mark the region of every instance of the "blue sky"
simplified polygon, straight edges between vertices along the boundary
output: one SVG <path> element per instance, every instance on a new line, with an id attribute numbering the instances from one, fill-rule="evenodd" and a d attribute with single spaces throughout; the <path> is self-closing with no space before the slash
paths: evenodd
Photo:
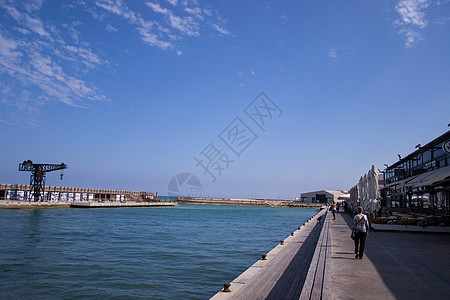
<path id="1" fill-rule="evenodd" d="M 169 180 L 181 172 L 191 173 L 200 180 L 203 196 L 292 198 L 303 192 L 320 189 L 350 189 L 374 163 L 379 168 L 397 161 L 397 152 L 403 156 L 413 151 L 416 144 L 428 142 L 448 130 L 450 103 L 450 1 L 412 0 L 384 1 L 183 1 L 179 0 L 149 1 L 102 0 L 88 1 L 0 1 L 0 183 L 28 183 L 30 174 L 18 171 L 18 163 L 30 159 L 37 163 L 67 163 L 69 168 L 60 182 L 59 174 L 47 173 L 47 185 L 140 190 L 167 194 Z M 265 127 L 260 127 L 245 110 L 246 106 L 258 108 Z M 232 150 L 233 145 L 240 147 L 239 156 Z M 203 158 L 204 168 L 196 162 Z"/>

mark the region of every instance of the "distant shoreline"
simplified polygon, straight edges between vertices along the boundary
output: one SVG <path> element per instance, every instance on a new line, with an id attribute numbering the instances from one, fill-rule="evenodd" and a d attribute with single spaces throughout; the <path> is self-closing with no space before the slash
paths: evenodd
<path id="1" fill-rule="evenodd" d="M 230 198 L 232 199 L 215 198 L 211 198 L 181 197 L 176 200 L 178 203 L 189 204 L 206 204 L 217 205 L 240 206 L 251 206 L 274 207 L 291 207 L 314 208 L 320 208 L 325 204 L 305 203 L 301 203 L 289 200 L 260 199 Z"/>

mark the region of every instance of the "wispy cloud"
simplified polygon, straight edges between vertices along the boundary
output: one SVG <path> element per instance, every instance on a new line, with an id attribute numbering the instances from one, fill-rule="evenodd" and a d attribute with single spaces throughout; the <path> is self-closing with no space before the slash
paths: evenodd
<path id="1" fill-rule="evenodd" d="M 81 76 L 88 71 L 108 62 L 93 51 L 86 42 L 81 42 L 74 24 L 64 24 L 60 31 L 55 25 L 45 23 L 39 18 L 42 1 L 29 1 L 24 4 L 17 4 L 11 1 L 0 1 L 0 15 L 6 22 L 0 29 L 0 73 L 2 84 L 0 91 L 0 104 L 19 109 L 33 111 L 49 101 L 59 101 L 75 107 L 84 107 L 86 100 L 99 101 L 108 100 L 100 90 L 83 80 Z M 9 88 L 4 88 L 6 83 Z"/>
<path id="2" fill-rule="evenodd" d="M 409 48 L 413 47 L 413 45 L 423 39 L 421 30 L 427 26 L 428 22 L 425 12 L 424 12 L 426 8 L 430 6 L 431 2 L 430 0 L 401 0 L 396 4 L 395 9 L 402 19 L 396 19 L 395 24 L 401 27 L 398 33 L 404 34 L 406 37 L 405 47 Z"/>
<path id="3" fill-rule="evenodd" d="M 402 0 L 397 3 L 396 7 L 396 11 L 400 14 L 402 18 L 401 22 L 405 25 L 408 24 L 415 25 L 421 28 L 425 27 L 427 23 L 423 10 L 430 5 L 430 0 Z"/>
<path id="4" fill-rule="evenodd" d="M 214 29 L 221 34 L 225 35 L 229 35 L 231 33 L 228 30 L 216 24 L 212 24 L 213 29 Z"/>
<path id="5" fill-rule="evenodd" d="M 334 49 L 330 49 L 328 56 L 332 58 L 338 58 L 338 55 L 336 49 L 332 48 Z"/>
<path id="6" fill-rule="evenodd" d="M 135 27 L 143 42 L 156 47 L 162 50 L 167 50 L 171 49 L 178 54 L 177 43 L 185 37 L 199 37 L 203 28 L 210 28 L 223 35 L 231 34 L 226 28 L 224 19 L 218 15 L 217 11 L 208 7 L 202 7 L 197 0 L 186 1 L 167 0 L 165 1 L 146 1 L 145 4 L 153 13 L 153 15 L 143 10 L 139 13 L 129 8 L 123 0 L 97 0 L 94 5 L 103 11 L 96 11 L 91 8 L 87 9 L 95 18 L 103 20 L 108 19 L 104 12 L 119 16 Z"/>
<path id="7" fill-rule="evenodd" d="M 42 12 L 47 4 L 42 0 L 15 1 L 11 0 L 0 0 L 0 15 L 2 22 L 0 29 L 0 106 L 33 112 L 38 111 L 41 106 L 51 101 L 58 101 L 74 107 L 86 107 L 89 101 L 109 101 L 102 91 L 93 84 L 84 79 L 86 74 L 92 70 L 102 68 L 111 64 L 96 47 L 91 45 L 85 40 L 81 31 L 84 23 L 75 19 L 76 15 L 72 15 L 72 10 L 81 9 L 102 25 L 106 33 L 114 34 L 120 30 L 121 34 L 131 26 L 140 40 L 147 45 L 179 55 L 183 55 L 183 39 L 198 37 L 203 34 L 216 34 L 227 35 L 231 33 L 226 29 L 226 20 L 220 16 L 217 10 L 196 0 L 149 0 L 139 3 L 122 0 L 98 0 L 90 1 L 80 0 L 69 3 L 62 3 L 60 7 L 69 17 L 66 22 L 49 18 L 45 19 Z M 7 120 L 4 113 L 2 124 L 12 124 L 11 120 Z M 14 116 L 20 116 L 19 112 Z"/>
<path id="8" fill-rule="evenodd" d="M 177 0 L 165 0 L 174 6 L 176 6 L 178 2 Z"/>
<path id="9" fill-rule="evenodd" d="M 118 29 L 115 27 L 109 24 L 105 26 L 105 29 L 110 32 L 118 32 Z"/>

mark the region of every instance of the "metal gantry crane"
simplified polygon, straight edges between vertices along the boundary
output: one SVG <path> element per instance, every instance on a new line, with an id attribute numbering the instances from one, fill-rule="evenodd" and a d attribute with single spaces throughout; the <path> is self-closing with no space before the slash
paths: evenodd
<path id="1" fill-rule="evenodd" d="M 53 171 L 66 169 L 68 167 L 64 163 L 58 164 L 34 164 L 30 159 L 19 164 L 19 171 L 25 171 L 32 172 L 30 179 L 30 184 L 32 187 L 32 195 L 35 202 L 41 201 L 41 191 L 43 194 L 45 187 L 45 176 L 46 172 L 50 172 Z M 62 180 L 62 175 L 61 178 Z"/>

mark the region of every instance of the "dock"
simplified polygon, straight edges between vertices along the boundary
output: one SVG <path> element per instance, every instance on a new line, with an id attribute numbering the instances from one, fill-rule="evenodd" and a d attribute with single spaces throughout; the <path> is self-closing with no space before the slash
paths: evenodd
<path id="1" fill-rule="evenodd" d="M 126 207 L 161 207 L 174 206 L 178 203 L 174 202 L 87 202 L 83 202 L 79 201 L 81 202 L 72 202 L 69 207 L 76 208 L 105 208 Z"/>
<path id="2" fill-rule="evenodd" d="M 331 299 L 331 254 L 330 215 L 326 209 L 323 209 L 300 227 L 273 249 L 234 280 L 224 284 L 224 289 L 211 298 L 212 300 L 243 299 Z"/>
<path id="3" fill-rule="evenodd" d="M 29 201 L 5 200 L 0 200 L 0 209 L 28 209 L 49 208 L 69 208 L 70 206 L 70 202 L 66 202 L 46 201 L 39 202 Z"/>
<path id="4" fill-rule="evenodd" d="M 127 207 L 163 207 L 174 206 L 178 203 L 174 202 L 164 201 L 140 202 L 121 202 L 115 201 L 107 202 L 85 201 L 66 202 L 58 201 L 43 201 L 39 202 L 29 201 L 4 200 L 0 200 L 0 209 L 29 209 L 52 208 L 104 208 Z"/>

